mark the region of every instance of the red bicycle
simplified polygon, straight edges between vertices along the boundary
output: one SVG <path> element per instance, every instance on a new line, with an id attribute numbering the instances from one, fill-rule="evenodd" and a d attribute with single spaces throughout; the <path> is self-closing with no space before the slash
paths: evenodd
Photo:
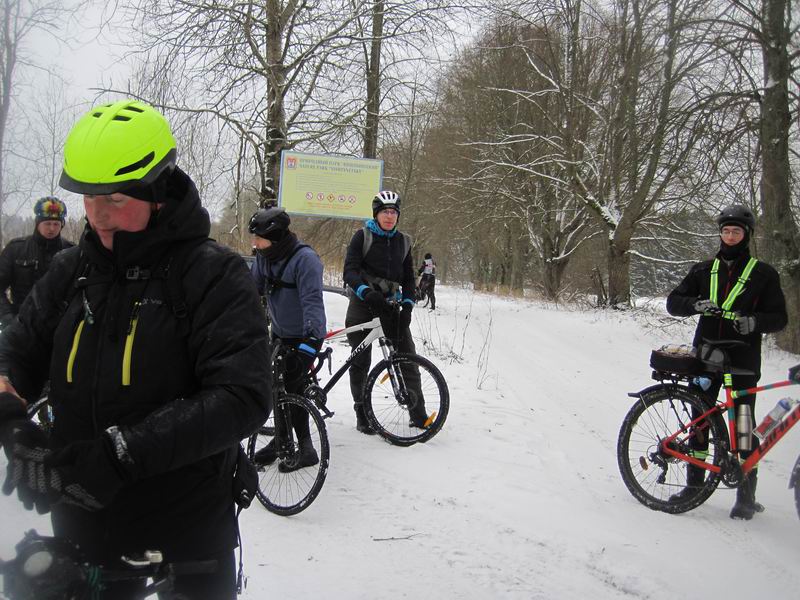
<path id="1" fill-rule="evenodd" d="M 619 435 L 617 449 L 619 469 L 626 486 L 635 498 L 650 509 L 676 514 L 692 510 L 706 501 L 721 483 L 730 488 L 736 488 L 743 484 L 746 476 L 800 419 L 800 404 L 796 404 L 769 432 L 746 460 L 740 460 L 734 400 L 738 397 L 797 384 L 796 380 L 786 380 L 742 390 L 733 390 L 732 375 L 753 375 L 748 371 L 731 367 L 726 350 L 744 344 L 740 341 L 705 341 L 698 353 L 689 360 L 684 357 L 673 368 L 651 362 L 653 377 L 660 383 L 629 395 L 638 399 L 624 419 Z M 688 383 L 699 376 L 720 377 L 725 391 L 725 400 L 718 402 Z M 790 478 L 790 487 L 794 488 L 797 511 L 800 517 L 800 456 Z M 707 471 L 702 484 L 691 486 L 687 483 L 687 469 L 690 464 Z"/>

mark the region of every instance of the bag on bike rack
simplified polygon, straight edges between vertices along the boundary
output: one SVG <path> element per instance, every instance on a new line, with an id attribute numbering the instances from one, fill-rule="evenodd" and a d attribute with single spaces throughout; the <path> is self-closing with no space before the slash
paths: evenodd
<path id="1" fill-rule="evenodd" d="M 672 373 L 682 375 L 691 375 L 700 374 L 703 370 L 702 362 L 697 356 L 694 348 L 686 345 L 676 345 L 666 345 L 657 350 L 652 350 L 650 358 L 650 365 L 654 370 L 665 373 Z"/>

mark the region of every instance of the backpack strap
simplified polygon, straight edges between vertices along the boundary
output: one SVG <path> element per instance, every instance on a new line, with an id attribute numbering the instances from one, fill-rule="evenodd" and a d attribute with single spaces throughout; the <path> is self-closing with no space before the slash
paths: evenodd
<path id="1" fill-rule="evenodd" d="M 281 266 L 276 276 L 274 278 L 267 275 L 267 294 L 270 295 L 275 291 L 282 288 L 293 289 L 297 289 L 297 284 L 283 281 L 282 277 L 290 261 L 301 249 L 311 247 L 305 244 L 298 244 L 289 254 Z"/>
<path id="2" fill-rule="evenodd" d="M 366 256 L 373 242 L 373 233 L 368 227 L 364 227 L 363 230 L 364 234 L 362 246 L 362 258 Z M 402 258 L 404 260 L 410 249 L 413 241 L 410 235 L 404 232 L 399 232 L 403 240 L 403 249 Z"/>
<path id="3" fill-rule="evenodd" d="M 190 308 L 187 304 L 183 286 L 182 278 L 187 258 L 190 252 L 212 238 L 201 238 L 182 243 L 176 249 L 172 251 L 163 268 L 163 277 L 165 281 L 165 297 L 167 304 L 178 322 L 178 332 L 185 337 L 190 333 Z M 153 278 L 162 278 L 158 271 L 163 267 L 158 267 L 152 275 Z"/>
<path id="4" fill-rule="evenodd" d="M 371 230 L 365 226 L 363 229 L 362 257 L 366 257 L 367 254 L 373 242 L 373 235 Z"/>

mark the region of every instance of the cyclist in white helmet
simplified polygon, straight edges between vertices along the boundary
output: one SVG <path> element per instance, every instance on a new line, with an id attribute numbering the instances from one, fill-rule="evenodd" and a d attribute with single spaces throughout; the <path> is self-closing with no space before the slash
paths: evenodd
<path id="1" fill-rule="evenodd" d="M 381 316 L 384 330 L 401 353 L 416 353 L 410 329 L 411 317 L 415 302 L 415 282 L 410 237 L 397 229 L 400 213 L 401 198 L 394 191 L 380 191 L 372 201 L 373 219 L 367 221 L 364 227 L 353 235 L 346 253 L 343 277 L 350 291 L 350 299 L 345 322 L 347 327 L 372 320 L 376 316 Z M 371 353 L 368 349 L 354 361 L 350 370 L 350 380 L 358 431 L 371 435 L 376 432 L 370 427 L 363 410 L 362 391 L 371 361 Z M 424 406 L 418 406 L 410 417 L 410 426 L 425 427 L 428 419 Z M 366 338 L 367 331 L 348 335 L 348 341 L 354 349 Z M 409 369 L 409 373 L 404 374 L 409 385 L 420 387 L 419 371 Z M 400 303 L 399 313 L 391 307 L 391 303 Z"/>

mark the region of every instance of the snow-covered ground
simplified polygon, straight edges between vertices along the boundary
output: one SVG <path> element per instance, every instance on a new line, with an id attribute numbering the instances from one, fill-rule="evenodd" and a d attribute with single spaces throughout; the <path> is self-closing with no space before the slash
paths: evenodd
<path id="1" fill-rule="evenodd" d="M 308 510 L 293 517 L 277 517 L 256 504 L 242 515 L 248 585 L 244 598 L 338 599 L 457 598 L 638 598 L 671 600 L 675 598 L 790 599 L 800 595 L 800 525 L 787 481 L 800 447 L 800 431 L 792 431 L 761 464 L 758 496 L 768 509 L 748 523 L 727 518 L 735 493 L 722 487 L 700 509 L 678 516 L 650 511 L 630 496 L 617 471 L 615 449 L 619 426 L 633 400 L 625 394 L 650 385 L 649 350 L 668 342 L 690 342 L 693 322 L 673 321 L 651 311 L 583 311 L 532 302 L 504 299 L 439 285 L 437 312 L 416 309 L 414 325 L 419 352 L 434 360 L 446 376 L 451 392 L 451 411 L 443 431 L 427 444 L 402 449 L 356 432 L 347 382 L 340 382 L 328 402 L 336 414 L 328 423 L 332 463 L 321 495 Z M 48 532 L 47 519 L 24 512 L 14 499 L 1 497 L 0 557 L 10 558 L 14 543 L 28 527 Z M 764 358 L 763 382 L 781 379 L 798 357 L 767 348 Z M 343 326 L 346 299 L 326 293 L 330 329 Z M 772 391 L 758 400 L 757 417 L 763 416 L 783 394 Z M 334 353 L 341 361 L 348 353 L 343 346 Z"/>

